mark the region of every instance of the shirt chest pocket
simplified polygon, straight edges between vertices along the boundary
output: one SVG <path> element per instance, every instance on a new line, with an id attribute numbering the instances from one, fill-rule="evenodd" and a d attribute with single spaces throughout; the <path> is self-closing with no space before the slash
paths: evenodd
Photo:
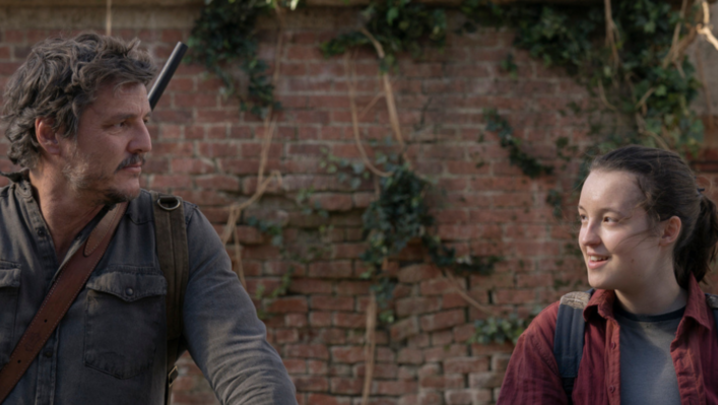
<path id="1" fill-rule="evenodd" d="M 5 262 L 0 262 L 0 368 L 6 364 L 13 349 L 12 344 L 14 340 L 14 329 L 17 310 L 21 275 L 20 269 L 15 265 Z"/>
<path id="2" fill-rule="evenodd" d="M 129 379 L 141 374 L 152 366 L 158 346 L 163 350 L 166 336 L 165 307 L 165 297 L 167 292 L 166 281 L 162 275 L 122 271 L 111 271 L 94 277 L 87 282 L 88 291 L 85 303 L 84 348 L 83 358 L 85 366 L 95 369 L 120 379 Z"/>

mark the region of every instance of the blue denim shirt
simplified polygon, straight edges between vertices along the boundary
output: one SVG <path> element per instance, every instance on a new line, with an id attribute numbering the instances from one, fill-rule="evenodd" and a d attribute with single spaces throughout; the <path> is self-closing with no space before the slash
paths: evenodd
<path id="1" fill-rule="evenodd" d="M 159 265 L 155 249 L 153 214 L 149 193 L 143 190 L 138 198 L 131 201 L 105 254 L 63 319 L 36 359 L 4 403 L 16 405 L 141 404 L 163 404 L 166 373 L 166 336 L 165 299 L 167 285 Z M 190 272 L 183 310 L 184 345 L 207 378 L 222 404 L 296 404 L 293 385 L 278 354 L 267 341 L 264 324 L 257 318 L 254 306 L 231 269 L 231 262 L 217 234 L 195 204 L 185 203 Z M 10 354 L 41 304 L 61 264 L 56 256 L 53 242 L 27 179 L 14 175 L 12 184 L 0 190 L 0 366 L 6 364 Z M 102 211 L 75 239 L 65 261 L 79 248 L 106 210 Z"/>

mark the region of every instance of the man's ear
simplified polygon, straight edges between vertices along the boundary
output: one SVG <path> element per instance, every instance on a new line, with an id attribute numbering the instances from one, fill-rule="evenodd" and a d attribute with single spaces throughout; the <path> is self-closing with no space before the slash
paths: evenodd
<path id="1" fill-rule="evenodd" d="M 52 128 L 55 123 L 54 119 L 45 117 L 38 117 L 35 121 L 35 131 L 38 142 L 40 146 L 47 154 L 54 155 L 60 155 L 59 134 Z"/>
<path id="2" fill-rule="evenodd" d="M 669 245 L 675 242 L 679 236 L 682 228 L 682 222 L 680 218 L 676 216 L 672 216 L 671 218 L 662 222 L 662 227 L 661 236 L 659 244 L 663 246 Z"/>

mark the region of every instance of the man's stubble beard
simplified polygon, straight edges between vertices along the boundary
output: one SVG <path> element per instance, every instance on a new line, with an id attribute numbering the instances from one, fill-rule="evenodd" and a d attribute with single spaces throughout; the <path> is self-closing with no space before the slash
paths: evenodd
<path id="1" fill-rule="evenodd" d="M 73 190 L 82 195 L 86 195 L 93 205 L 113 205 L 124 202 L 129 202 L 138 196 L 140 192 L 139 187 L 136 192 L 124 192 L 118 189 L 105 187 L 106 184 L 110 183 L 114 174 L 94 173 L 88 161 L 80 158 L 76 146 L 72 150 L 71 160 L 63 168 L 62 172 Z M 133 157 L 122 162 L 115 173 L 121 168 L 127 165 L 129 161 L 133 161 L 138 158 Z"/>

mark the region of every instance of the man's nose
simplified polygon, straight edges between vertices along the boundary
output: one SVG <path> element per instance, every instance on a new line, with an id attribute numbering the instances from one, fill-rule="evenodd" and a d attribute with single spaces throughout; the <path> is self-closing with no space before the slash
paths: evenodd
<path id="1" fill-rule="evenodd" d="M 150 134 L 146 124 L 144 121 L 140 121 L 140 123 L 134 133 L 131 141 L 129 147 L 129 152 L 136 154 L 142 154 L 150 152 L 152 149 L 152 143 Z"/>

